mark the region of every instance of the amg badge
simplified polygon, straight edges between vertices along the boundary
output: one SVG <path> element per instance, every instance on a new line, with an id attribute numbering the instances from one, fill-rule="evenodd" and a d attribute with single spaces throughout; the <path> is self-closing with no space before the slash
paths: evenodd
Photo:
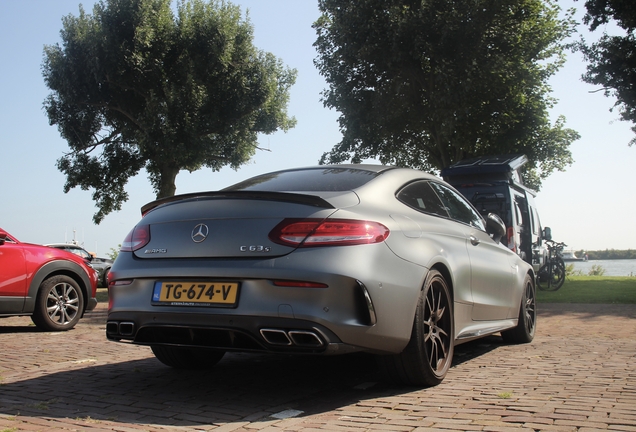
<path id="1" fill-rule="evenodd" d="M 167 249 L 163 248 L 160 248 L 156 249 L 147 249 L 143 252 L 146 254 L 163 254 L 167 253 Z"/>

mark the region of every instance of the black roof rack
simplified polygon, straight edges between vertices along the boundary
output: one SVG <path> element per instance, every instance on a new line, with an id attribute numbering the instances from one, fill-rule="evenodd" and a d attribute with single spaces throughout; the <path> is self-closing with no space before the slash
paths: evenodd
<path id="1" fill-rule="evenodd" d="M 512 154 L 508 155 L 494 155 L 462 160 L 441 170 L 441 176 L 447 181 L 451 183 L 456 183 L 459 179 L 466 180 L 469 178 L 476 180 L 500 180 L 511 181 L 518 184 L 523 185 L 521 174 L 521 169 L 528 161 L 527 156 L 520 154 Z"/>

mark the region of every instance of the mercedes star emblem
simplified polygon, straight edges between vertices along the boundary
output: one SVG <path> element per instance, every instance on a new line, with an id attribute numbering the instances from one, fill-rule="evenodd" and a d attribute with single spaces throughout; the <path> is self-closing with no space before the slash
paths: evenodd
<path id="1" fill-rule="evenodd" d="M 200 243 L 204 241 L 207 237 L 209 232 L 208 226 L 202 223 L 197 225 L 196 225 L 192 231 L 191 236 L 192 240 L 196 243 Z"/>

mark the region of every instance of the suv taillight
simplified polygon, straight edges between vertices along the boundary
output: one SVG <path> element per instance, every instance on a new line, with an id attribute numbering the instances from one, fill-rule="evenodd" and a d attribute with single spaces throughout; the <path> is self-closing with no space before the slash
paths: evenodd
<path id="1" fill-rule="evenodd" d="M 302 219 L 285 219 L 275 227 L 269 235 L 270 240 L 276 243 L 294 247 L 340 246 L 379 243 L 385 241 L 390 232 L 388 228 L 380 223 L 367 221 L 336 219 L 332 220 Z"/>
<path id="2" fill-rule="evenodd" d="M 149 243 L 150 239 L 150 230 L 149 225 L 138 225 L 131 230 L 122 243 L 120 251 L 125 252 L 133 252 L 143 247 Z"/>

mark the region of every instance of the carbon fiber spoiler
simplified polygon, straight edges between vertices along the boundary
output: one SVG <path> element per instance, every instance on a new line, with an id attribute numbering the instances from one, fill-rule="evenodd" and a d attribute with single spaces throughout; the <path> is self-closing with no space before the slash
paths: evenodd
<path id="1" fill-rule="evenodd" d="M 319 196 L 304 194 L 281 192 L 257 191 L 213 191 L 209 192 L 200 192 L 177 195 L 156 200 L 146 204 L 140 208 L 142 216 L 157 207 L 162 205 L 186 200 L 213 199 L 238 199 L 278 201 L 302 204 L 322 208 L 336 208 Z"/>

